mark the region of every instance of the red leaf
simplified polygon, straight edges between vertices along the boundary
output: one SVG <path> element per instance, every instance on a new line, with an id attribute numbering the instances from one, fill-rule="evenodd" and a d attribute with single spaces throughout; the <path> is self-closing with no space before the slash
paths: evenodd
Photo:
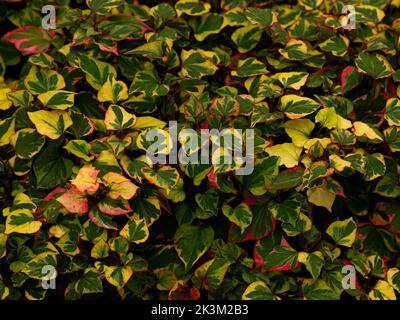
<path id="1" fill-rule="evenodd" d="M 88 201 L 85 193 L 80 192 L 74 185 L 72 188 L 68 190 L 61 196 L 56 199 L 56 200 L 64 206 L 69 212 L 73 213 L 82 214 L 88 211 L 89 210 Z"/>
<path id="2" fill-rule="evenodd" d="M 25 26 L 11 31 L 4 35 L 3 39 L 13 44 L 16 48 L 18 50 L 24 54 L 35 54 L 39 53 L 46 52 L 49 48 L 52 38 L 54 38 L 55 34 L 54 32 L 48 32 L 40 27 L 32 26 Z"/>

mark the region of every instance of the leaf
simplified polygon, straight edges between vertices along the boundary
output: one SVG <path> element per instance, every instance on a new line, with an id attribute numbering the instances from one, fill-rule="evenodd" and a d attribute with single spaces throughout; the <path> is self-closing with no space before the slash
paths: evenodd
<path id="1" fill-rule="evenodd" d="M 374 300 L 396 300 L 396 295 L 394 290 L 390 285 L 389 283 L 383 280 L 378 280 L 374 288 L 370 291 L 368 295 L 369 299 Z"/>
<path id="2" fill-rule="evenodd" d="M 112 199 L 106 198 L 98 204 L 98 207 L 101 212 L 105 214 L 113 216 L 116 215 L 121 215 L 126 214 L 132 212 L 132 210 L 128 201 L 123 199 Z"/>
<path id="3" fill-rule="evenodd" d="M 400 293 L 400 272 L 398 268 L 390 268 L 387 272 L 387 278 L 388 282 L 390 285 L 392 287 L 398 292 Z"/>
<path id="4" fill-rule="evenodd" d="M 316 116 L 315 119 L 316 122 L 321 124 L 321 126 L 331 129 L 335 128 L 339 130 L 341 130 L 348 129 L 352 127 L 352 122 L 344 118 L 337 114 L 335 108 L 333 107 L 327 107 L 329 108 L 324 108 L 319 111 Z"/>
<path id="5" fill-rule="evenodd" d="M 100 228 L 102 228 L 112 230 L 118 230 L 117 224 L 116 223 L 112 221 L 112 217 L 108 215 L 104 214 L 100 212 L 99 211 L 97 207 L 92 207 L 90 210 L 89 214 L 89 218 L 94 224 Z"/>
<path id="6" fill-rule="evenodd" d="M 168 86 L 163 84 L 159 84 L 159 80 L 154 70 L 146 70 L 142 71 L 138 71 L 135 75 L 135 77 L 129 89 L 129 92 L 142 92 L 149 96 L 163 96 L 167 94 L 169 90 Z"/>
<path id="7" fill-rule="evenodd" d="M 72 119 L 66 111 L 61 111 L 57 110 L 51 111 L 39 110 L 41 111 L 28 112 L 29 119 L 32 121 L 35 126 L 37 131 L 41 134 L 50 138 L 54 140 L 58 139 L 65 131 L 65 130 L 72 125 Z"/>
<path id="8" fill-rule="evenodd" d="M 57 278 L 57 271 L 49 274 L 48 272 L 44 273 L 43 270 L 44 267 L 52 266 L 52 267 L 56 268 L 57 264 L 56 254 L 52 251 L 48 251 L 39 254 L 33 257 L 24 267 L 21 271 L 27 275 L 31 278 L 39 280 L 49 280 Z"/>
<path id="9" fill-rule="evenodd" d="M 86 75 L 86 79 L 91 86 L 96 90 L 100 90 L 104 83 L 111 77 L 116 77 L 117 75 L 114 67 L 109 64 L 85 55 L 79 56 L 79 66 Z M 102 1 L 104 0 L 97 0 Z"/>
<path id="10" fill-rule="evenodd" d="M 209 12 L 211 6 L 209 3 L 201 1 L 195 0 L 178 0 L 180 1 L 176 2 L 175 7 L 178 17 L 182 15 L 182 14 L 186 14 L 192 16 L 200 16 L 204 14 Z"/>
<path id="11" fill-rule="evenodd" d="M 11 93 L 11 89 L 9 88 L 0 88 L 0 110 L 7 110 L 12 107 L 13 103 L 11 99 L 10 99 L 8 95 Z"/>
<path id="12" fill-rule="evenodd" d="M 127 129 L 133 127 L 136 121 L 136 116 L 126 111 L 122 107 L 115 105 L 111 105 L 107 110 L 104 121 L 106 126 L 107 130 L 122 130 Z"/>
<path id="13" fill-rule="evenodd" d="M 167 194 L 171 191 L 173 187 L 177 184 L 179 179 L 179 175 L 178 171 L 174 168 L 165 165 L 161 167 L 157 170 L 150 168 L 142 168 L 142 172 L 145 179 L 156 186 L 166 190 Z"/>
<path id="14" fill-rule="evenodd" d="M 179 227 L 174 238 L 174 243 L 175 249 L 179 257 L 185 265 L 185 269 L 188 270 L 193 266 L 208 249 L 214 239 L 214 231 L 211 226 L 203 227 L 188 224 L 184 224 Z"/>
<path id="15" fill-rule="evenodd" d="M 319 279 L 315 281 L 312 279 L 307 279 L 303 281 L 302 289 L 303 288 L 304 295 L 307 300 L 338 300 L 339 296 L 331 286 L 327 284 L 327 282 L 321 279 Z"/>
<path id="16" fill-rule="evenodd" d="M 276 15 L 274 11 L 270 9 L 265 9 L 253 7 L 249 7 L 245 10 L 244 14 L 247 19 L 252 23 L 250 24 L 258 24 L 260 27 L 265 28 L 270 26 L 277 21 Z"/>
<path id="17" fill-rule="evenodd" d="M 284 126 L 286 132 L 292 140 L 293 144 L 297 147 L 303 147 L 306 141 L 308 141 L 313 130 L 315 126 L 313 122 L 312 122 L 308 119 L 296 119 L 294 120 L 290 120 L 285 123 Z"/>
<path id="18" fill-rule="evenodd" d="M 279 157 L 279 165 L 283 165 L 287 167 L 288 168 L 292 168 L 298 165 L 298 161 L 299 161 L 302 150 L 302 148 L 301 147 L 297 147 L 292 143 L 282 143 L 284 144 L 280 144 L 270 147 L 268 147 L 264 150 L 271 156 L 275 156 Z"/>
<path id="19" fill-rule="evenodd" d="M 272 293 L 271 289 L 266 285 L 264 281 L 259 280 L 252 283 L 248 286 L 242 296 L 243 301 L 244 300 L 278 300 L 276 296 Z"/>
<path id="20" fill-rule="evenodd" d="M 385 160 L 382 154 L 378 153 L 373 153 L 375 154 L 368 154 L 366 155 L 365 166 L 365 171 L 364 180 L 369 181 L 371 181 L 379 177 L 384 175 L 386 170 L 386 165 Z"/>
<path id="21" fill-rule="evenodd" d="M 301 87 L 305 85 L 309 76 L 309 73 L 305 72 L 285 72 L 283 73 L 278 73 L 274 74 L 274 77 L 286 88 L 291 88 L 295 90 L 300 90 Z"/>
<path id="22" fill-rule="evenodd" d="M 238 48 L 239 53 L 245 53 L 251 50 L 256 47 L 261 38 L 262 32 L 262 31 L 259 26 L 251 25 L 247 26 L 245 26 L 237 29 L 233 32 L 231 38 Z"/>
<path id="23" fill-rule="evenodd" d="M 130 242 L 132 242 L 138 244 L 142 243 L 146 241 L 149 235 L 149 231 L 145 221 L 144 219 L 140 219 L 132 218 L 127 223 L 120 232 L 120 235 L 125 238 Z"/>
<path id="24" fill-rule="evenodd" d="M 200 266 L 194 273 L 194 278 L 193 276 L 192 280 L 196 286 L 202 287 L 207 290 L 216 290 L 220 287 L 229 268 L 230 263 L 229 263 L 224 259 L 218 258 L 214 258 Z"/>
<path id="25" fill-rule="evenodd" d="M 256 159 L 255 166 L 253 172 L 249 175 L 243 176 L 243 186 L 253 194 L 257 196 L 264 195 L 267 191 L 266 186 L 272 183 L 274 177 L 278 176 L 279 168 L 279 158 L 275 156 L 264 158 Z"/>
<path id="26" fill-rule="evenodd" d="M 34 26 L 24 26 L 7 33 L 2 38 L 15 45 L 16 49 L 24 54 L 33 54 L 37 53 L 46 52 L 49 48 L 53 38 L 55 34 L 49 33 L 42 28 Z"/>
<path id="27" fill-rule="evenodd" d="M 45 107 L 51 109 L 65 110 L 73 106 L 74 104 L 74 99 L 75 93 L 73 92 L 62 90 L 53 90 L 38 95 L 38 98 Z"/>
<path id="28" fill-rule="evenodd" d="M 50 91 L 63 89 L 65 87 L 65 83 L 64 79 L 60 74 L 55 71 L 37 67 L 33 65 L 30 69 L 28 74 L 24 80 L 24 84 L 31 94 L 37 95 L 38 94 L 45 94 Z"/>
<path id="29" fill-rule="evenodd" d="M 307 192 L 308 201 L 318 206 L 325 207 L 328 211 L 332 212 L 332 207 L 336 197 L 336 194 L 327 188 L 325 184 L 324 185 L 318 186 L 313 187 L 308 189 Z"/>
<path id="30" fill-rule="evenodd" d="M 234 208 L 231 207 L 227 205 L 222 206 L 222 211 L 223 213 L 231 222 L 240 227 L 241 231 L 242 234 L 251 223 L 253 218 L 253 216 L 252 212 L 247 204 L 243 202 Z"/>
<path id="31" fill-rule="evenodd" d="M 112 285 L 118 288 L 123 288 L 129 280 L 131 277 L 133 273 L 132 267 L 130 266 L 121 266 L 123 267 L 115 266 L 105 266 L 105 272 L 104 274 L 107 281 Z"/>
<path id="32" fill-rule="evenodd" d="M 391 98 L 386 101 L 385 115 L 384 116 L 390 126 L 400 126 L 400 100 L 396 98 Z"/>
<path id="33" fill-rule="evenodd" d="M 59 143 L 53 142 L 47 145 L 39 154 L 36 159 L 33 163 L 33 170 L 35 174 L 36 178 L 36 184 L 38 188 L 42 188 L 49 189 L 53 188 L 58 185 L 62 185 L 72 174 L 72 168 L 73 164 L 71 160 L 65 158 L 59 155 L 59 150 L 58 152 Z"/>
<path id="34" fill-rule="evenodd" d="M 37 232 L 41 228 L 42 224 L 40 221 L 36 221 L 31 211 L 27 209 L 18 209 L 10 212 L 6 219 L 5 234 L 17 233 L 24 234 L 32 234 Z"/>
<path id="35" fill-rule="evenodd" d="M 281 98 L 281 106 L 282 110 L 289 119 L 295 119 L 302 118 L 316 111 L 321 105 L 315 101 L 309 98 L 299 96 L 291 94 L 290 95 L 286 95 Z"/>
<path id="36" fill-rule="evenodd" d="M 82 295 L 87 294 L 98 293 L 102 293 L 103 291 L 103 287 L 101 279 L 101 273 L 99 273 L 96 269 L 92 268 L 88 268 L 87 270 L 86 268 L 83 274 L 75 284 L 74 289 L 75 287 L 76 293 L 77 292 Z"/>
<path id="37" fill-rule="evenodd" d="M 15 135 L 11 136 L 9 140 L 15 149 L 16 156 L 22 159 L 30 159 L 34 157 L 38 153 L 39 153 L 45 143 L 45 137 L 40 135 L 33 129 L 20 129 Z"/>
<path id="38" fill-rule="evenodd" d="M 91 257 L 98 259 L 108 257 L 109 253 L 109 247 L 106 241 L 105 240 L 101 240 L 95 244 L 92 248 L 91 253 Z"/>
<path id="39" fill-rule="evenodd" d="M 268 73 L 264 63 L 255 58 L 251 57 L 243 60 L 239 60 L 237 69 L 236 71 L 232 71 L 232 75 L 234 76 L 243 77 L 248 77 Z"/>
<path id="40" fill-rule="evenodd" d="M 342 221 L 336 221 L 329 225 L 326 231 L 327 234 L 331 236 L 334 241 L 339 245 L 350 247 L 352 246 L 356 238 L 357 227 L 355 222 L 353 218 L 349 218 Z"/>
<path id="41" fill-rule="evenodd" d="M 400 151 L 400 128 L 398 127 L 391 127 L 384 130 L 384 134 L 386 142 L 388 143 L 390 148 L 392 152 L 395 152 Z"/>
<path id="42" fill-rule="evenodd" d="M 71 184 L 75 186 L 80 192 L 96 192 L 100 186 L 97 177 L 99 173 L 99 170 L 94 169 L 91 165 L 86 165 L 81 168 L 80 168 L 78 173 L 75 178 L 71 180 Z"/>
<path id="43" fill-rule="evenodd" d="M 93 11 L 100 15 L 105 15 L 111 11 L 112 9 L 116 8 L 120 5 L 120 1 L 118 0 L 86 0 L 87 6 Z"/>
<path id="44" fill-rule="evenodd" d="M 119 101 L 128 99 L 128 89 L 126 85 L 123 81 L 117 81 L 114 77 L 110 76 L 104 83 L 99 90 L 97 96 L 99 101 L 102 102 L 111 102 L 115 104 Z"/>
<path id="45" fill-rule="evenodd" d="M 191 26 L 194 32 L 194 36 L 197 41 L 204 41 L 209 35 L 216 34 L 220 33 L 224 25 L 224 17 L 217 13 L 207 13 L 197 17 L 190 21 Z"/>
<path id="46" fill-rule="evenodd" d="M 318 279 L 319 276 L 321 272 L 321 270 L 324 265 L 324 258 L 323 254 L 319 251 L 309 253 L 305 252 L 300 252 L 298 256 L 298 261 L 306 266 L 307 271 L 311 274 L 314 280 Z"/>
<path id="47" fill-rule="evenodd" d="M 350 91 L 356 87 L 358 86 L 362 79 L 360 75 L 357 71 L 353 66 L 346 66 L 348 67 L 344 68 L 341 74 L 341 81 L 342 91 L 344 94 Z"/>
<path id="48" fill-rule="evenodd" d="M 348 46 L 349 46 L 349 40 L 346 36 L 342 35 L 340 35 L 333 38 L 331 38 L 319 44 L 320 47 L 323 51 L 330 52 L 335 56 L 341 57 L 346 55 Z"/>
<path id="49" fill-rule="evenodd" d="M 56 200 L 64 206 L 69 212 L 73 213 L 82 214 L 89 211 L 89 206 L 87 198 L 85 193 L 80 192 L 76 187 L 71 187 L 73 188 L 69 189 L 59 197 Z"/>
<path id="50" fill-rule="evenodd" d="M 357 6 L 357 10 L 355 10 L 356 15 L 355 18 L 357 22 L 362 23 L 377 23 L 381 21 L 384 17 L 385 15 L 384 11 L 372 5 L 359 5 L 361 6 Z"/>
<path id="51" fill-rule="evenodd" d="M 70 140 L 64 147 L 67 151 L 76 156 L 86 161 L 91 161 L 93 158 L 93 156 L 88 156 L 89 153 L 91 148 L 91 145 L 84 140 L 74 139 L 75 140 Z"/>
<path id="52" fill-rule="evenodd" d="M 121 198 L 127 200 L 131 199 L 136 193 L 139 188 L 133 184 L 129 179 L 120 174 L 113 172 L 107 172 L 102 178 L 103 184 L 109 188 L 108 195 L 111 199 L 116 199 Z"/>
<path id="53" fill-rule="evenodd" d="M 94 130 L 94 126 L 93 123 L 88 117 L 81 113 L 75 112 L 71 112 L 71 114 L 70 114 L 73 124 L 69 127 L 67 131 L 71 133 L 78 139 L 91 134 Z"/>
<path id="54" fill-rule="evenodd" d="M 10 139 L 15 133 L 15 118 L 11 117 L 3 120 L 0 120 L 0 147 L 4 146 L 10 143 Z"/>
<path id="55" fill-rule="evenodd" d="M 216 65 L 206 56 L 199 51 L 193 50 L 182 50 L 181 56 L 182 62 L 182 68 L 181 72 L 183 76 L 195 79 L 200 79 L 204 76 L 209 75 L 213 75 L 218 69 Z"/>
<path id="56" fill-rule="evenodd" d="M 218 194 L 213 190 L 208 190 L 205 194 L 201 194 L 199 193 L 195 195 L 195 200 L 198 206 L 204 211 L 208 212 L 213 215 L 217 215 L 218 205 Z"/>
<path id="57" fill-rule="evenodd" d="M 383 138 L 380 132 L 374 127 L 365 123 L 358 121 L 357 121 L 353 123 L 354 129 L 354 134 L 358 137 L 365 137 L 375 142 L 379 142 L 383 141 Z"/>
<path id="58" fill-rule="evenodd" d="M 382 56 L 382 55 L 364 52 L 363 52 L 358 55 L 355 61 L 357 67 L 359 71 L 368 75 L 375 79 L 385 78 L 390 76 L 394 72 L 390 64 L 385 57 Z"/>
<path id="59" fill-rule="evenodd" d="M 75 256 L 79 254 L 80 250 L 78 246 L 78 240 L 79 238 L 77 233 L 75 232 L 66 232 L 56 243 L 56 245 L 60 248 L 63 253 L 69 256 Z"/>

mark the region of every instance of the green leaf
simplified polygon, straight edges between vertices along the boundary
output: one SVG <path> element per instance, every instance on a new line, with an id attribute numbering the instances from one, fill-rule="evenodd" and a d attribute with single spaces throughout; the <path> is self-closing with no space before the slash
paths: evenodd
<path id="1" fill-rule="evenodd" d="M 281 106 L 282 110 L 289 119 L 296 119 L 304 117 L 316 111 L 321 105 L 315 101 L 309 98 L 305 97 L 297 96 L 299 95 L 289 94 L 291 95 L 286 95 L 281 98 Z"/>
<path id="2" fill-rule="evenodd" d="M 365 167 L 365 173 L 364 178 L 366 181 L 370 181 L 375 179 L 385 174 L 386 168 L 385 160 L 382 154 L 378 153 L 373 153 L 375 154 L 366 154 Z"/>
<path id="3" fill-rule="evenodd" d="M 149 235 L 149 232 L 146 223 L 144 219 L 140 219 L 132 218 L 127 223 L 120 232 L 120 235 L 125 238 L 130 242 L 132 242 L 138 244 L 142 243 L 146 241 Z"/>
<path id="4" fill-rule="evenodd" d="M 243 202 L 234 208 L 231 207 L 227 205 L 222 206 L 222 211 L 223 213 L 231 222 L 240 227 L 241 231 L 242 234 L 251 223 L 253 218 L 253 214 L 248 205 Z"/>
<path id="5" fill-rule="evenodd" d="M 116 71 L 113 66 L 107 63 L 91 57 L 85 55 L 81 55 L 79 59 L 79 66 L 86 75 L 86 79 L 91 86 L 96 90 L 100 90 L 104 83 L 111 77 L 117 77 Z M 101 1 L 107 1 L 105 0 L 98 0 Z"/>
<path id="6" fill-rule="evenodd" d="M 175 248 L 177 252 L 179 257 L 185 265 L 185 269 L 188 270 L 192 267 L 209 248 L 214 238 L 214 231 L 211 226 L 203 227 L 194 225 L 186 224 L 182 224 L 178 229 L 175 235 L 174 240 Z"/>
<path id="7" fill-rule="evenodd" d="M 51 142 L 44 147 L 37 157 L 33 163 L 33 168 L 36 178 L 36 184 L 38 188 L 42 188 L 49 189 L 62 184 L 66 182 L 70 177 L 72 173 L 72 169 L 73 163 L 72 161 L 63 157 L 59 153 L 59 142 Z"/>
<path id="8" fill-rule="evenodd" d="M 74 99 L 75 93 L 73 92 L 61 90 L 53 90 L 45 93 L 39 94 L 38 98 L 45 107 L 50 109 L 54 109 L 65 110 L 73 106 L 74 104 Z"/>
<path id="9" fill-rule="evenodd" d="M 255 58 L 251 57 L 253 58 L 248 58 L 243 60 L 239 60 L 237 70 L 232 72 L 232 75 L 240 77 L 247 77 L 264 74 L 268 72 L 265 66 L 265 64 Z"/>
<path id="10" fill-rule="evenodd" d="M 396 98 L 391 98 L 386 101 L 385 116 L 385 118 L 388 122 L 390 126 L 400 126 L 400 100 Z"/>
<path id="11" fill-rule="evenodd" d="M 182 62 L 182 68 L 181 72 L 183 76 L 196 79 L 199 79 L 207 75 L 213 75 L 218 69 L 214 63 L 203 53 L 199 51 L 193 50 L 182 50 L 181 56 Z"/>
<path id="12" fill-rule="evenodd" d="M 350 247 L 352 246 L 354 242 L 356 237 L 357 227 L 355 222 L 353 218 L 349 218 L 343 221 L 336 221 L 329 225 L 326 231 L 327 234 L 331 236 L 334 241 L 339 245 Z"/>
<path id="13" fill-rule="evenodd" d="M 89 268 L 84 271 L 84 273 L 75 284 L 74 289 L 75 287 L 76 293 L 77 292 L 82 295 L 86 294 L 99 293 L 103 292 L 103 287 L 101 279 L 101 273 L 100 273 L 94 268 Z"/>
<path id="14" fill-rule="evenodd" d="M 260 40 L 261 39 L 262 31 L 259 26 L 249 25 L 250 26 L 245 26 L 235 30 L 232 34 L 231 38 L 238 48 L 239 53 L 245 53 L 255 48 Z"/>
<path id="15" fill-rule="evenodd" d="M 298 258 L 299 262 L 304 264 L 307 270 L 312 276 L 314 280 L 318 279 L 319 276 L 321 272 L 321 270 L 324 265 L 324 259 L 323 255 L 320 251 L 316 251 L 311 253 L 303 252 L 299 253 Z"/>
<path id="16" fill-rule="evenodd" d="M 29 72 L 24 81 L 24 84 L 31 94 L 45 94 L 49 91 L 62 89 L 65 87 L 65 83 L 64 79 L 60 74 L 55 71 L 36 67 L 37 66 L 32 66 Z"/>
<path id="17" fill-rule="evenodd" d="M 262 281 L 257 281 L 252 283 L 246 288 L 246 289 L 242 296 L 243 301 L 244 300 L 277 300 L 277 299 L 269 287 Z"/>
<path id="18" fill-rule="evenodd" d="M 64 147 L 67 151 L 76 156 L 84 160 L 90 162 L 93 158 L 94 157 L 88 155 L 92 146 L 89 143 L 84 140 L 74 139 L 76 140 L 70 140 Z"/>
<path id="19" fill-rule="evenodd" d="M 207 13 L 195 18 L 194 18 L 190 22 L 192 28 L 194 32 L 194 36 L 197 41 L 204 41 L 209 35 L 216 34 L 220 33 L 224 25 L 224 20 L 223 16 L 217 13 Z"/>
<path id="20" fill-rule="evenodd" d="M 360 72 L 365 73 L 375 79 L 385 78 L 390 76 L 394 72 L 390 64 L 384 56 L 377 54 L 363 52 L 358 55 L 355 61 L 357 67 Z"/>
<path id="21" fill-rule="evenodd" d="M 209 12 L 211 5 L 207 2 L 200 1 L 196 0 L 180 0 L 175 4 L 175 8 L 179 17 L 183 14 L 186 14 L 192 16 L 199 16 Z"/>

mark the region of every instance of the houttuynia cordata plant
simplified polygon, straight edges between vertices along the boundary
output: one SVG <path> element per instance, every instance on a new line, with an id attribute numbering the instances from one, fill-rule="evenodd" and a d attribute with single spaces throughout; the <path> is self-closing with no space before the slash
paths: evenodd
<path id="1" fill-rule="evenodd" d="M 73 0 L 5 0 L 0 6 L 0 299 L 154 299 L 274 299 L 369 299 L 392 300 L 400 298 L 400 184 L 399 180 L 400 122 L 400 0 L 275 0 L 181 0 L 177 1 Z"/>

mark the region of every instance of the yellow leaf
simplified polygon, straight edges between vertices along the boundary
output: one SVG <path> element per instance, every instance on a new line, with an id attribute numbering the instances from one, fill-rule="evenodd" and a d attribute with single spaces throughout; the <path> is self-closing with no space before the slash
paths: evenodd
<path id="1" fill-rule="evenodd" d="M 311 188 L 307 190 L 307 195 L 309 202 L 313 203 L 315 205 L 324 207 L 330 211 L 331 213 L 332 209 L 332 206 L 334 202 L 336 195 L 323 187 L 324 186 L 320 186 L 312 188 Z"/>
<path id="2" fill-rule="evenodd" d="M 308 141 L 311 133 L 315 126 L 313 122 L 311 120 L 307 119 L 297 119 L 293 120 L 290 120 L 284 124 L 284 127 L 287 134 L 291 137 L 293 144 L 297 147 L 303 147 L 303 146 L 307 140 Z"/>
<path id="3" fill-rule="evenodd" d="M 40 221 L 35 221 L 35 218 L 30 210 L 26 209 L 16 209 L 18 210 L 11 211 L 7 217 L 6 221 L 6 225 L 5 234 L 17 233 L 24 234 L 32 234 L 37 232 L 40 228 L 42 224 Z"/>
<path id="4" fill-rule="evenodd" d="M 98 92 L 98 99 L 101 103 L 106 101 L 114 103 L 114 104 L 121 100 L 125 100 L 128 99 L 128 89 L 126 85 L 123 81 L 118 81 L 113 77 L 110 78 L 103 85 Z"/>
<path id="5" fill-rule="evenodd" d="M 12 102 L 8 99 L 7 94 L 8 92 L 9 94 L 12 90 L 9 88 L 0 88 L 0 110 L 5 110 L 9 109 L 12 105 Z"/>
<path id="6" fill-rule="evenodd" d="M 102 180 L 105 185 L 109 188 L 108 196 L 113 199 L 124 198 L 122 199 L 128 200 L 132 198 L 136 194 L 138 187 L 132 183 L 129 179 L 120 174 L 113 172 L 108 172 L 103 176 Z"/>
<path id="7" fill-rule="evenodd" d="M 80 169 L 75 179 L 71 180 L 71 184 L 72 184 L 81 192 L 95 192 L 97 191 L 99 187 L 99 183 L 97 179 L 98 174 L 100 171 L 95 169 L 90 165 L 86 165 Z"/>
<path id="8" fill-rule="evenodd" d="M 353 125 L 354 125 L 354 134 L 358 137 L 365 137 L 371 140 L 373 140 L 384 141 L 384 140 L 372 127 L 365 123 L 359 121 L 355 121 Z"/>
<path id="9" fill-rule="evenodd" d="M 73 124 L 72 120 L 68 113 L 69 112 L 57 110 L 52 111 L 40 110 L 41 111 L 27 112 L 30 119 L 35 126 L 37 131 L 41 134 L 50 138 L 54 140 L 59 138 L 63 134 L 65 130 Z"/>
<path id="10" fill-rule="evenodd" d="M 368 297 L 372 300 L 396 300 L 396 295 L 394 290 L 390 285 L 389 283 L 383 280 L 378 280 L 373 290 L 369 292 Z"/>
<path id="11" fill-rule="evenodd" d="M 266 148 L 265 151 L 271 156 L 278 156 L 280 159 L 280 165 L 284 165 L 288 168 L 291 168 L 297 166 L 299 161 L 302 150 L 302 148 L 296 146 L 292 143 L 282 143 L 284 144 L 280 144 L 270 147 Z"/>

